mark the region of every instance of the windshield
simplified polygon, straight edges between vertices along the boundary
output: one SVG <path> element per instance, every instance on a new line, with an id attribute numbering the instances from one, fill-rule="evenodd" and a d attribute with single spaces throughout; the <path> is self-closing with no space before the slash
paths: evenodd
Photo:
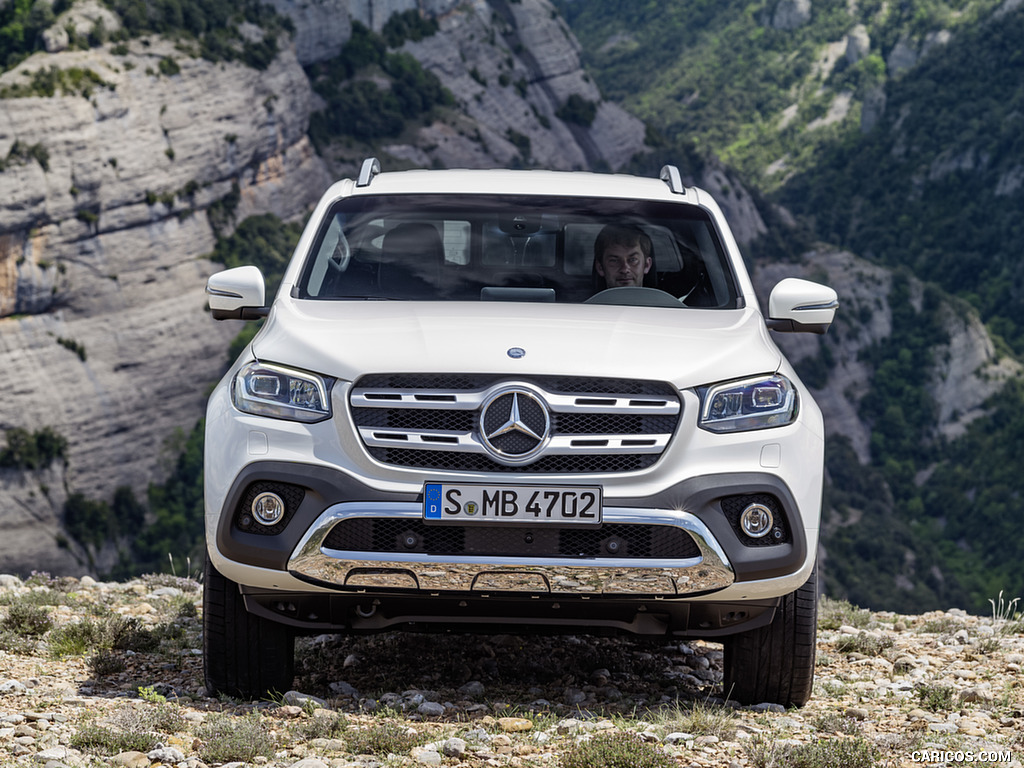
<path id="1" fill-rule="evenodd" d="M 478 301 L 583 302 L 675 307 L 732 308 L 738 306 L 735 282 L 709 214 L 693 205 L 598 198 L 423 195 L 349 197 L 338 202 L 325 218 L 304 267 L 298 290 L 299 298 L 330 300 L 379 299 Z"/>

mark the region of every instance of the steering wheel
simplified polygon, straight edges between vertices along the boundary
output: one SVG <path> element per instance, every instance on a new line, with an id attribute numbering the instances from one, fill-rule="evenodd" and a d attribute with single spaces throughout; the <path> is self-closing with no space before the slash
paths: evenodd
<path id="1" fill-rule="evenodd" d="M 602 290 L 585 300 L 584 303 L 611 305 L 652 306 L 659 307 L 680 307 L 681 303 L 678 299 L 668 292 L 655 288 L 635 286 L 620 286 Z"/>

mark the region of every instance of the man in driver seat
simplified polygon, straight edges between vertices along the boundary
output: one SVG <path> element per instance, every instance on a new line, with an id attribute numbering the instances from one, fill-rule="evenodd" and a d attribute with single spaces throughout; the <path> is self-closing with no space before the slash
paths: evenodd
<path id="1" fill-rule="evenodd" d="M 651 238 L 637 227 L 617 224 L 609 224 L 600 231 L 594 243 L 594 265 L 597 275 L 604 279 L 607 288 L 634 286 L 643 286 L 653 264 Z"/>

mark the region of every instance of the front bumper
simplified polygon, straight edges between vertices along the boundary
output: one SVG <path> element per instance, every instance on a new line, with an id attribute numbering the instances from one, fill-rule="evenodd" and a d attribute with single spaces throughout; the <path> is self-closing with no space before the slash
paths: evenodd
<path id="1" fill-rule="evenodd" d="M 422 493 L 395 493 L 373 489 L 345 473 L 324 466 L 278 461 L 261 461 L 245 466 L 229 488 L 208 539 L 215 565 L 232 580 L 255 587 L 344 591 L 383 589 L 414 594 L 470 592 L 528 592 L 539 595 L 662 595 L 666 597 L 708 599 L 724 589 L 723 599 L 777 597 L 789 591 L 808 567 L 808 552 L 816 545 L 817 498 L 796 497 L 781 478 L 771 473 L 726 473 L 690 478 L 649 496 L 607 499 L 605 521 L 631 526 L 666 526 L 662 530 L 681 532 L 695 543 L 690 555 L 668 558 L 655 555 L 617 559 L 605 556 L 589 558 L 530 557 L 526 551 L 504 558 L 402 551 L 400 546 L 354 552 L 323 546 L 332 527 L 349 519 L 390 517 L 410 521 L 421 519 Z M 788 526 L 789 540 L 773 546 L 745 546 L 722 510 L 722 499 L 738 494 L 768 494 L 777 500 Z M 302 500 L 285 528 L 272 536 L 241 530 L 235 523 L 249 487 L 262 482 L 297 484 L 304 489 Z M 804 519 L 814 520 L 815 526 L 805 530 Z"/>
<path id="2" fill-rule="evenodd" d="M 604 524 L 659 526 L 680 529 L 693 539 L 699 554 L 685 559 L 613 558 L 517 557 L 433 555 L 418 553 L 349 551 L 330 549 L 325 542 L 333 527 L 351 518 L 395 518 L 416 521 L 421 519 L 421 503 L 341 503 L 326 510 L 314 523 L 287 563 L 287 570 L 296 577 L 318 585 L 347 590 L 382 589 L 392 591 L 418 590 L 433 593 L 525 593 L 543 595 L 625 595 L 674 597 L 706 593 L 725 588 L 736 579 L 728 558 L 708 528 L 695 516 L 683 511 L 605 507 Z"/>

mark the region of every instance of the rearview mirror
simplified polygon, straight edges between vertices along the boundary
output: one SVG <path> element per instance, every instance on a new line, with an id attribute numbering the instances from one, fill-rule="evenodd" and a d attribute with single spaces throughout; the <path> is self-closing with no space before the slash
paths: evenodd
<path id="1" fill-rule="evenodd" d="M 787 278 L 778 283 L 773 289 L 769 297 L 767 326 L 772 330 L 783 332 L 807 332 L 821 334 L 826 333 L 834 318 L 835 312 L 839 305 L 837 294 L 832 288 L 809 281 L 795 278 Z"/>
<path id="2" fill-rule="evenodd" d="M 206 289 L 212 317 L 217 320 L 232 319 L 254 320 L 264 317 L 268 314 L 269 308 L 264 306 L 265 300 L 265 285 L 263 275 L 256 266 L 243 266 L 222 271 L 211 276 L 208 280 Z"/>

